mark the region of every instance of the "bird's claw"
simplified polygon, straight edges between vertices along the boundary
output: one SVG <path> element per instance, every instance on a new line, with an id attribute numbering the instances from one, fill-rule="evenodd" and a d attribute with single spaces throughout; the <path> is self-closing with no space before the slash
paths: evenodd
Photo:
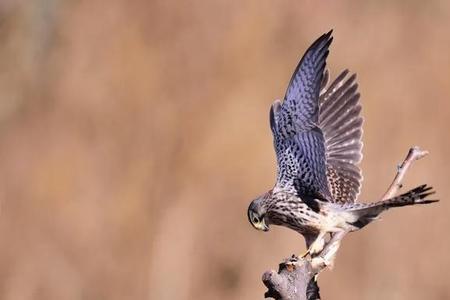
<path id="1" fill-rule="evenodd" d="M 310 249 L 307 249 L 304 253 L 299 255 L 299 258 L 303 259 L 310 254 Z"/>
<path id="2" fill-rule="evenodd" d="M 315 257 L 314 257 L 312 261 L 313 266 L 323 266 L 318 269 L 321 269 L 328 268 L 332 269 L 334 265 L 334 261 L 332 258 L 331 260 L 324 257 L 320 255 L 319 255 Z"/>

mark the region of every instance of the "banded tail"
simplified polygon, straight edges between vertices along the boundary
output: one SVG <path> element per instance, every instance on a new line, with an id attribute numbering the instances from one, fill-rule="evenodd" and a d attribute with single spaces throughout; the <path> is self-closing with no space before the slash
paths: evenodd
<path id="1" fill-rule="evenodd" d="M 432 203 L 440 201 L 438 200 L 425 199 L 426 197 L 435 193 L 430 186 L 425 185 L 421 185 L 405 193 L 387 200 L 377 202 L 368 204 L 360 204 L 351 208 L 346 211 L 352 213 L 352 215 L 358 219 L 354 222 L 351 224 L 359 228 L 363 227 L 369 223 L 374 220 L 384 211 L 394 207 L 399 207 L 411 205 L 422 204 L 427 204 Z"/>

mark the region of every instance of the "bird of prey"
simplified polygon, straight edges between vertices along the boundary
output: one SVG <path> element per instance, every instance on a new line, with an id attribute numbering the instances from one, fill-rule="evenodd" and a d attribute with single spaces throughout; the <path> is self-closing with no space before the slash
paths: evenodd
<path id="1" fill-rule="evenodd" d="M 328 71 L 326 71 L 326 60 L 333 37 L 331 30 L 317 39 L 307 50 L 296 68 L 290 81 L 283 101 L 276 100 L 270 108 L 270 127 L 273 134 L 277 163 L 277 176 L 276 183 L 272 189 L 252 201 L 248 209 L 248 221 L 258 230 L 268 231 L 271 224 L 284 226 L 293 229 L 304 236 L 308 250 L 305 255 L 315 256 L 321 252 L 328 238 L 332 239 L 340 233 L 347 233 L 361 229 L 379 216 L 382 212 L 391 208 L 419 204 L 427 204 L 437 201 L 426 198 L 435 192 L 428 185 L 422 185 L 403 194 L 387 200 L 366 204 L 356 202 L 361 186 L 362 176 L 358 164 L 362 158 L 362 123 L 360 98 L 355 74 L 350 75 L 348 70 L 343 71 L 330 85 Z"/>

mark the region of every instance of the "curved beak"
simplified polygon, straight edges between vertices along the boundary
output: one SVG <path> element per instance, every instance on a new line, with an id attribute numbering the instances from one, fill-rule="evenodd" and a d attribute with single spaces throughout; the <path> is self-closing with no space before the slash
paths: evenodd
<path id="1" fill-rule="evenodd" d="M 254 225 L 256 229 L 261 230 L 266 232 L 269 231 L 269 226 L 265 223 L 265 219 L 263 218 L 260 223 L 254 224 Z"/>

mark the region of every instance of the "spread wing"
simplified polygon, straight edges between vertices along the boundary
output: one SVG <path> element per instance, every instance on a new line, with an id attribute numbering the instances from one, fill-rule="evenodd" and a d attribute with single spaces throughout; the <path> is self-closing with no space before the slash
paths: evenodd
<path id="1" fill-rule="evenodd" d="M 332 41 L 331 31 L 319 38 L 309 47 L 296 68 L 288 86 L 283 102 L 277 101 L 272 105 L 270 112 L 270 123 L 274 138 L 274 144 L 278 165 L 277 182 L 273 190 L 280 189 L 287 190 L 297 193 L 303 200 L 309 198 L 317 198 L 331 201 L 332 197 L 329 188 L 327 176 L 325 137 L 319 127 L 319 99 L 329 47 Z"/>
<path id="2" fill-rule="evenodd" d="M 360 95 L 357 91 L 356 75 L 347 76 L 349 72 L 345 70 L 327 88 L 323 88 L 320 94 L 319 105 L 319 125 L 324 136 L 326 157 L 326 172 L 330 193 L 331 191 L 333 201 L 342 203 L 351 202 L 355 202 L 360 190 L 362 179 L 361 171 L 357 164 L 362 160 L 362 129 L 363 119 L 360 114 L 361 110 L 361 106 L 359 101 Z M 328 74 L 327 72 L 325 78 L 328 79 Z M 322 86 L 326 84 L 324 79 Z"/>

